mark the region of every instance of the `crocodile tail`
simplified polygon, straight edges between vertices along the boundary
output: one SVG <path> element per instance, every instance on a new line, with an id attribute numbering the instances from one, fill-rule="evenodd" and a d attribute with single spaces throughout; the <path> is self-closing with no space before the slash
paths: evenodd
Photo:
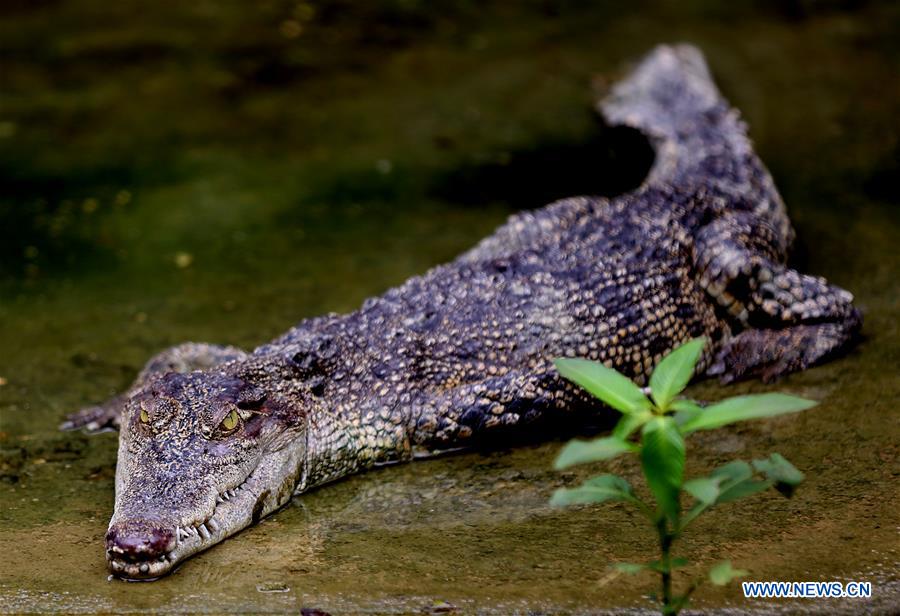
<path id="1" fill-rule="evenodd" d="M 794 235 L 784 204 L 769 173 L 755 154 L 738 111 L 730 106 L 716 87 L 701 51 L 691 44 L 656 46 L 598 105 L 598 110 L 609 125 L 624 125 L 638 130 L 648 138 L 656 153 L 656 158 L 644 185 L 667 185 L 685 188 L 700 186 L 713 195 L 724 198 L 732 209 L 749 210 L 769 222 L 780 234 L 785 244 L 790 245 Z"/>

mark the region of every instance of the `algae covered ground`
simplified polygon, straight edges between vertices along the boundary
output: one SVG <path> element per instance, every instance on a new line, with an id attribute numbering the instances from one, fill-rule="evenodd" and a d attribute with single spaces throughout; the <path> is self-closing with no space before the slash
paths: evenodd
<path id="1" fill-rule="evenodd" d="M 625 507 L 554 511 L 546 503 L 553 490 L 582 476 L 549 470 L 562 441 L 452 456 L 368 473 L 304 495 L 274 517 L 184 564 L 173 576 L 148 585 L 106 580 L 102 540 L 112 508 L 116 435 L 89 437 L 55 430 L 64 414 L 124 388 L 151 353 L 188 339 L 255 347 L 308 315 L 355 309 L 362 300 L 456 255 L 502 222 L 509 213 L 573 194 L 616 194 L 638 185 L 651 159 L 639 139 L 599 125 L 590 108 L 597 95 L 634 59 L 657 43 L 688 41 L 702 48 L 724 93 L 744 114 L 757 149 L 775 177 L 798 231 L 797 264 L 852 291 L 865 314 L 865 340 L 848 357 L 782 381 L 776 388 L 823 401 L 811 412 L 693 437 L 688 443 L 698 474 L 723 461 L 781 452 L 806 473 L 807 481 L 790 502 L 770 494 L 714 512 L 684 541 L 683 554 L 703 565 L 728 557 L 758 580 L 872 580 L 872 602 L 748 601 L 736 586 L 698 592 L 696 606 L 708 610 L 900 611 L 900 423 L 897 418 L 899 379 L 900 108 L 900 9 L 891 2 L 606 2 L 537 0 L 514 3 L 416 0 L 180 3 L 14 0 L 0 5 L 0 558 L 0 611 L 333 611 L 581 612 L 649 608 L 655 579 L 616 575 L 609 564 L 653 557 L 654 539 Z M 773 389 L 754 382 L 726 388 L 707 381 L 691 390 L 700 399 Z M 624 459 L 610 467 L 635 480 L 639 469 Z"/>

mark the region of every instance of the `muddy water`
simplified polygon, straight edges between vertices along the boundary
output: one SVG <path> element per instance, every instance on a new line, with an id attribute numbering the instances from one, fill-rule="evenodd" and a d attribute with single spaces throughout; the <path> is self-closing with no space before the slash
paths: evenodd
<path id="1" fill-rule="evenodd" d="M 768 494 L 719 509 L 698 522 L 679 550 L 693 561 L 682 580 L 727 557 L 759 580 L 867 580 L 873 582 L 872 602 L 745 601 L 737 587 L 698 590 L 695 606 L 711 610 L 889 612 L 900 608 L 900 424 L 897 420 L 900 287 L 898 280 L 898 123 L 896 7 L 869 2 L 845 13 L 834 3 L 653 4 L 606 10 L 575 2 L 507 7 L 379 2 L 368 8 L 269 2 L 250 10 L 203 4 L 183 9 L 146 5 L 111 13 L 103 2 L 75 1 L 5 5 L 0 40 L 10 61 L 0 97 L 0 162 L 4 176 L 0 230 L 0 611 L 296 611 L 304 606 L 333 612 L 510 611 L 577 612 L 649 608 L 654 579 L 617 575 L 609 564 L 653 558 L 653 539 L 633 512 L 619 506 L 560 511 L 546 506 L 551 491 L 597 470 L 559 474 L 548 469 L 562 441 L 469 453 L 377 470 L 307 494 L 261 524 L 185 563 L 175 574 L 154 583 L 132 584 L 107 580 L 101 542 L 112 507 L 116 436 L 60 433 L 54 428 L 65 413 L 125 387 L 150 353 L 188 339 L 254 347 L 307 315 L 354 309 L 364 298 L 459 253 L 514 211 L 575 192 L 617 193 L 637 183 L 647 162 L 638 143 L 596 127 L 588 111 L 592 90 L 613 78 L 624 60 L 661 41 L 688 40 L 702 46 L 725 94 L 744 112 L 761 155 L 773 171 L 798 230 L 797 264 L 853 291 L 866 314 L 866 340 L 846 358 L 784 380 L 776 388 L 821 400 L 821 406 L 803 414 L 695 436 L 688 442 L 690 474 L 730 460 L 782 452 L 808 477 L 792 501 Z M 753 383 L 726 388 L 702 382 L 692 392 L 704 399 L 769 388 Z M 634 463 L 620 459 L 609 469 L 638 480 Z"/>

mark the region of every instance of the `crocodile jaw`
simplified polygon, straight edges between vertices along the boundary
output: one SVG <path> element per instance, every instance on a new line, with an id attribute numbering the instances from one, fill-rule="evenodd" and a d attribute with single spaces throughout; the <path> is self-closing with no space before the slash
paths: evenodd
<path id="1" fill-rule="evenodd" d="M 124 515 L 119 515 L 120 505 L 125 499 L 137 497 L 129 492 L 127 483 L 117 481 L 117 511 L 111 520 L 107 537 L 107 560 L 109 571 L 115 576 L 130 581 L 151 581 L 171 572 L 186 559 L 211 547 L 247 527 L 286 504 L 295 491 L 303 487 L 306 464 L 304 443 L 296 443 L 264 455 L 259 464 L 243 482 L 218 494 L 211 514 L 198 516 L 193 512 L 179 512 L 167 520 L 157 522 L 173 538 L 162 552 L 145 558 L 127 554 L 109 540 L 118 525 L 126 521 Z M 159 508 L 154 508 L 153 515 L 159 515 Z"/>
<path id="2" fill-rule="evenodd" d="M 169 529 L 174 528 L 174 544 L 157 558 L 140 559 L 130 558 L 114 545 L 107 550 L 108 568 L 114 576 L 130 580 L 152 580 L 171 572 L 180 562 L 191 556 L 212 546 L 244 528 L 252 523 L 252 515 L 246 513 L 252 511 L 257 501 L 256 490 L 252 478 L 233 489 L 226 490 L 216 497 L 216 505 L 211 516 L 193 524 L 185 523 L 171 525 Z M 110 533 L 118 520 L 114 517 L 110 525 Z"/>

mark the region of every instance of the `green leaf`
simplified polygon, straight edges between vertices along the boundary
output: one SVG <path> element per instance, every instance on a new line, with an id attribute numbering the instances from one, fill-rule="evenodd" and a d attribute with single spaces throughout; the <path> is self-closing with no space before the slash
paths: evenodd
<path id="1" fill-rule="evenodd" d="M 719 489 L 720 493 L 715 502 L 723 504 L 766 489 L 771 486 L 771 482 L 753 480 L 753 469 L 747 462 L 738 460 L 731 462 L 716 469 L 711 473 L 711 477 L 720 479 Z"/>
<path id="2" fill-rule="evenodd" d="M 679 513 L 679 494 L 682 486 L 685 460 L 685 446 L 683 438 L 672 417 L 656 417 L 644 425 L 642 435 L 641 458 L 643 473 L 661 511 L 673 521 L 677 521 Z"/>
<path id="3" fill-rule="evenodd" d="M 702 337 L 692 340 L 680 346 L 664 357 L 654 369 L 650 377 L 649 383 L 652 397 L 659 408 L 666 410 L 673 398 L 685 388 L 693 374 L 695 366 L 706 343 L 706 339 Z"/>
<path id="4" fill-rule="evenodd" d="M 717 428 L 735 422 L 774 416 L 801 411 L 816 406 L 817 402 L 797 397 L 779 393 L 768 393 L 755 395 L 741 396 L 730 398 L 707 407 L 701 412 L 684 423 L 681 428 L 685 434 L 696 430 Z"/>
<path id="5" fill-rule="evenodd" d="M 589 479 L 577 488 L 569 489 L 563 488 L 556 490 L 549 503 L 554 506 L 563 506 L 581 504 L 593 504 L 611 501 L 619 501 L 638 502 L 629 483 L 625 479 L 614 475 L 606 474 Z"/>
<path id="6" fill-rule="evenodd" d="M 614 568 L 621 572 L 631 575 L 639 573 L 645 570 L 648 570 L 648 566 L 644 564 L 636 563 L 620 562 L 613 565 Z"/>
<path id="7" fill-rule="evenodd" d="M 668 409 L 675 411 L 674 418 L 679 427 L 683 426 L 687 422 L 703 411 L 703 408 L 696 402 L 692 400 L 682 399 L 678 399 L 671 402 Z"/>
<path id="8" fill-rule="evenodd" d="M 716 469 L 711 473 L 711 477 L 716 478 L 721 478 L 720 487 L 725 487 L 730 484 L 748 479 L 752 477 L 753 471 L 751 467 L 747 462 L 741 460 L 737 460 L 728 463 Z"/>
<path id="9" fill-rule="evenodd" d="M 564 469 L 575 465 L 589 463 L 609 459 L 622 454 L 637 451 L 637 446 L 614 436 L 599 438 L 591 441 L 577 440 L 572 440 L 564 446 L 554 463 L 554 468 L 558 470 Z"/>
<path id="10" fill-rule="evenodd" d="M 712 583 L 716 585 L 723 586 L 727 584 L 734 579 L 749 575 L 748 571 L 736 569 L 732 568 L 730 561 L 723 561 L 712 567 L 709 572 L 709 578 Z"/>
<path id="11" fill-rule="evenodd" d="M 699 403 L 693 400 L 687 399 L 676 399 L 671 402 L 669 406 L 670 410 L 681 412 L 699 412 L 703 410 Z"/>
<path id="12" fill-rule="evenodd" d="M 680 520 L 680 524 L 677 530 L 679 534 L 697 517 L 710 507 L 710 505 L 699 501 L 690 508 Z"/>
<path id="13" fill-rule="evenodd" d="M 601 363 L 582 359 L 559 358 L 553 361 L 557 369 L 562 376 L 580 386 L 611 407 L 623 413 L 628 414 L 651 409 L 650 402 L 637 385 L 619 372 L 605 366 Z"/>
<path id="14" fill-rule="evenodd" d="M 795 488 L 804 480 L 804 475 L 782 456 L 777 453 L 772 453 L 768 459 L 764 459 L 754 460 L 752 464 L 756 471 L 766 476 L 770 481 L 774 482 L 774 488 L 788 498 L 792 497 Z"/>
<path id="15" fill-rule="evenodd" d="M 628 438 L 634 431 L 641 427 L 654 416 L 652 412 L 648 411 L 639 411 L 633 414 L 623 415 L 612 432 L 612 436 L 624 440 Z"/>
<path id="16" fill-rule="evenodd" d="M 694 497 L 697 501 L 707 504 L 711 504 L 715 502 L 720 493 L 720 487 L 721 479 L 714 477 L 703 477 L 690 480 L 684 483 L 683 489 Z"/>
<path id="17" fill-rule="evenodd" d="M 716 502 L 718 504 L 730 502 L 768 489 L 773 483 L 769 481 L 747 480 L 736 483 L 727 489 L 723 489 Z"/>

